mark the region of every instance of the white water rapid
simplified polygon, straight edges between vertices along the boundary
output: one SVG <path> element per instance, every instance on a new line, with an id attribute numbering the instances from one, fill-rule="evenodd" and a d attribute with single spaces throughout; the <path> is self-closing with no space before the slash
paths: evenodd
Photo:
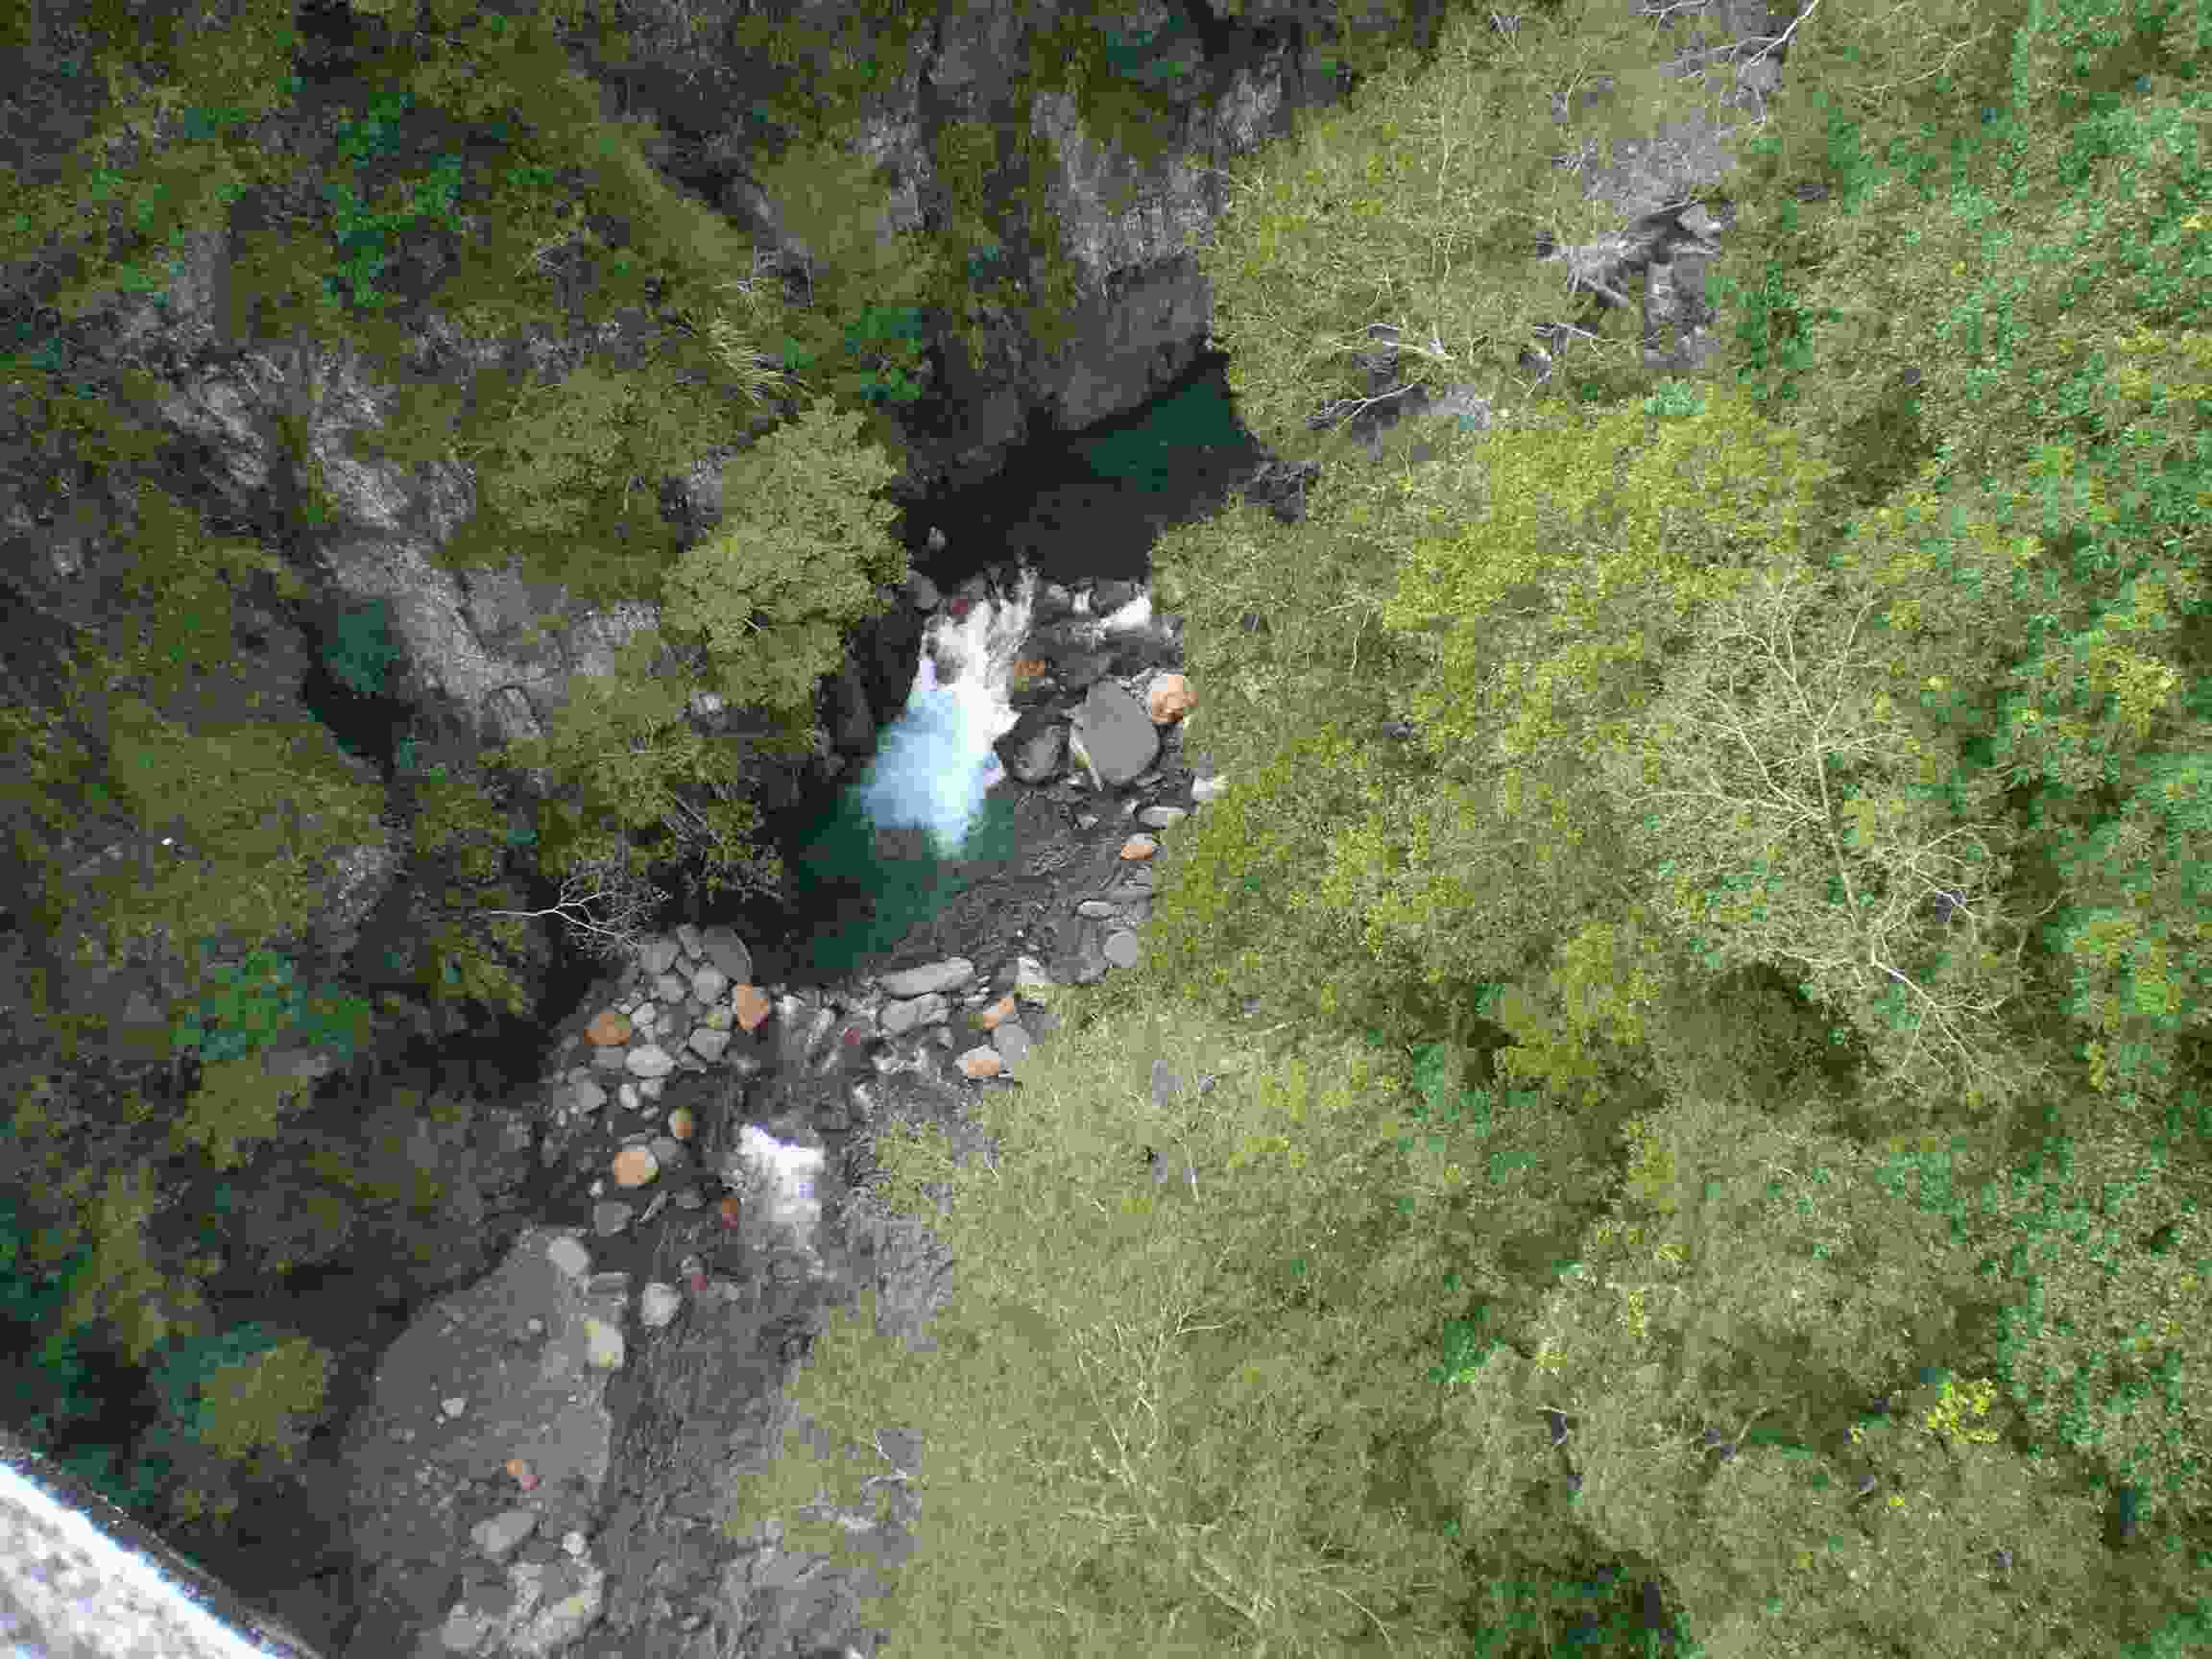
<path id="1" fill-rule="evenodd" d="M 986 793 L 1005 776 L 992 744 L 1018 722 L 1008 695 L 1012 667 L 1028 629 L 1036 586 L 1035 573 L 1024 568 L 1012 594 L 993 592 L 970 603 L 950 599 L 927 624 L 915 681 L 901 717 L 886 729 L 859 787 L 861 805 L 871 821 L 878 827 L 926 830 L 940 857 L 956 854 L 981 811 Z"/>

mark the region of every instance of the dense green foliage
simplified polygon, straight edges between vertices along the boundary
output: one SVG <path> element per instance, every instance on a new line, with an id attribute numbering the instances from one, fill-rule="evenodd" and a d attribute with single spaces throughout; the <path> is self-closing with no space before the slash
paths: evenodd
<path id="1" fill-rule="evenodd" d="M 346 1059 L 366 1040 L 370 1010 L 363 998 L 327 991 L 312 996 L 298 984 L 294 966 L 274 952 L 260 950 L 236 966 L 219 964 L 209 970 L 210 988 L 176 1026 L 175 1041 L 211 1062 L 240 1057 L 280 1040 L 330 1045 Z"/>
<path id="2" fill-rule="evenodd" d="M 182 1522 L 226 1513 L 237 1504 L 233 1482 L 239 1469 L 259 1473 L 295 1455 L 313 1424 L 327 1382 L 328 1356 L 303 1339 L 252 1321 L 173 1345 L 153 1369 L 153 1383 L 162 1407 L 162 1420 L 142 1440 L 149 1453 L 167 1459 L 172 1485 L 165 1498 Z"/>
<path id="3" fill-rule="evenodd" d="M 26 1442 L 44 1450 L 120 1506 L 144 1506 L 156 1499 L 167 1475 L 167 1466 L 150 1458 L 124 1467 L 114 1446 L 84 1444 L 72 1432 L 98 1413 L 100 1403 L 90 1390 L 87 1358 L 75 1332 L 51 1329 L 52 1317 L 68 1300 L 70 1279 L 88 1258 L 82 1248 L 55 1263 L 42 1260 L 26 1218 L 13 1199 L 0 1194 L 0 1347 L 6 1350 L 0 1365 L 8 1377 L 14 1421 Z"/>
<path id="4" fill-rule="evenodd" d="M 695 637 L 703 644 L 713 689 L 734 704 L 797 718 L 807 707 L 815 684 L 840 662 L 846 630 L 885 606 L 881 589 L 905 579 L 905 553 L 890 530 L 897 511 L 881 492 L 898 474 L 889 455 L 859 440 L 860 419 L 818 400 L 797 419 L 730 463 L 724 473 L 725 519 L 715 534 L 685 553 L 665 578 L 662 633 Z"/>
<path id="5" fill-rule="evenodd" d="M 847 349 L 869 362 L 874 372 L 862 389 L 869 402 L 911 403 L 921 397 L 928 367 L 925 353 L 923 313 L 915 306 L 890 308 L 871 304 L 844 333 Z"/>
<path id="6" fill-rule="evenodd" d="M 1117 74 L 1151 88 L 1168 84 L 1192 75 L 1202 60 L 1202 51 L 1195 33 L 1184 12 L 1170 9 L 1165 21 L 1153 27 L 1121 28 L 1108 27 L 1104 33 L 1106 64 Z"/>
<path id="7" fill-rule="evenodd" d="M 459 156 L 440 156 L 421 180 L 395 181 L 383 205 L 365 198 L 352 177 L 335 177 L 322 187 L 331 209 L 331 232 L 342 259 L 325 280 L 325 290 L 333 300 L 362 310 L 382 310 L 395 301 L 375 285 L 393 262 L 397 240 L 432 224 L 459 233 L 467 228 L 455 209 L 463 180 L 463 164 Z M 393 121 L 408 107 L 405 93 L 380 100 L 364 120 L 340 122 L 335 137 L 341 156 L 356 165 L 396 149 L 390 138 Z"/>
<path id="8" fill-rule="evenodd" d="M 1549 161 L 1551 99 L 1656 48 L 1621 8 L 1549 8 L 1515 31 L 1475 15 L 1242 169 L 1209 257 L 1241 410 L 1264 440 L 1333 460 L 1294 526 L 1241 505 L 1163 542 L 1159 601 L 1185 614 L 1191 732 L 1233 786 L 1168 841 L 1142 966 L 1053 1000 L 1066 1024 L 975 1117 L 995 1150 L 959 1161 L 934 1128 L 884 1134 L 879 1206 L 926 1220 L 954 1255 L 956 1286 L 921 1349 L 857 1316 L 825 1337 L 793 1402 L 814 1432 L 735 1499 L 734 1515 L 865 1516 L 893 1482 L 922 1498 L 919 1549 L 873 1617 L 916 1652 L 1532 1654 L 1575 1647 L 1735 1655 L 2181 1654 L 2212 1632 L 2212 1238 L 2203 911 L 2212 671 L 2202 564 L 2212 548 L 2210 9 L 2192 0 L 1958 3 L 1905 12 L 1808 9 L 1794 20 L 1788 72 L 1726 188 L 1739 212 L 1712 285 L 1727 349 L 1696 374 L 1658 381 L 1601 319 L 1547 390 L 1510 387 L 1516 349 L 1563 301 L 1527 260 L 1534 230 L 1575 241 L 1599 224 Z M 1395 325 L 1428 384 L 1491 379 L 1509 418 L 1488 433 L 1428 421 L 1368 465 L 1309 435 L 1367 393 L 1355 362 L 1376 322 Z M 1601 120 L 1642 120 L 1648 83 L 1623 72 Z M 920 1433 L 919 1465 L 885 1463 L 888 1428 Z M 809 1521 L 808 1547 L 850 1552 L 848 1532 Z M 1153 1067 L 1213 1087 L 1163 1099 Z"/>

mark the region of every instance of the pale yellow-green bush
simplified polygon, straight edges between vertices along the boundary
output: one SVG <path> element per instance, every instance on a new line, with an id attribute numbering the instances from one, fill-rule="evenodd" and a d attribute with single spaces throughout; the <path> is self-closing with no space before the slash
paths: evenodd
<path id="1" fill-rule="evenodd" d="M 1618 213 L 1587 199 L 1583 171 L 1554 160 L 1578 150 L 1596 157 L 1631 136 L 1650 140 L 1664 116 L 1678 120 L 1719 96 L 1689 83 L 1660 84 L 1650 70 L 1666 51 L 1650 21 L 1608 0 L 1575 0 L 1520 14 L 1510 29 L 1475 11 L 1448 16 L 1433 66 L 1403 54 L 1361 84 L 1348 104 L 1315 114 L 1290 138 L 1233 167 L 1227 209 L 1209 230 L 1201 259 L 1214 292 L 1214 340 L 1231 353 L 1229 374 L 1243 421 L 1266 445 L 1293 459 L 1321 452 L 1312 423 L 1334 428 L 1374 396 L 1358 360 L 1376 351 L 1382 329 L 1397 345 L 1396 383 L 1469 384 L 1500 404 L 1523 404 L 1536 378 L 1518 364 L 1540 325 L 1581 319 L 1586 301 L 1573 292 L 1565 264 L 1536 257 L 1540 237 L 1566 246 L 1591 243 L 1621 228 Z M 1618 320 L 1591 325 L 1584 354 L 1632 358 L 1637 347 Z"/>
<path id="2" fill-rule="evenodd" d="M 888 1126 L 877 1146 L 887 1178 L 878 1202 L 933 1227 L 957 1262 L 951 1303 L 930 1326 L 933 1353 L 873 1333 L 869 1309 L 826 1330 L 792 1403 L 827 1438 L 827 1457 L 787 1440 L 783 1459 L 736 1494 L 732 1525 L 745 1529 L 818 1500 L 867 1515 L 901 1478 L 926 1513 L 920 1554 L 898 1571 L 879 1616 L 918 1653 L 1027 1652 L 1047 1642 L 1072 1653 L 1342 1653 L 1387 1641 L 1403 1652 L 1448 1652 L 1455 1552 L 1410 1487 L 1407 1445 L 1430 1422 L 1434 1403 L 1403 1381 L 1433 1335 L 1422 1286 L 1444 1271 L 1426 1228 L 1406 1222 L 1388 1197 L 1395 1092 L 1390 1056 L 1353 1043 L 1290 1053 L 1210 1021 L 1169 1011 L 1150 1020 L 1076 1024 L 1023 1063 L 1022 1093 L 990 1095 L 977 1126 L 997 1141 L 997 1161 L 958 1166 L 938 1135 Z M 877 1435 L 891 1427 L 923 1436 L 919 1469 L 886 1465 Z M 1156 1104 L 1149 1080 L 1155 1057 L 1183 1076 L 1189 1092 Z M 787 1533 L 801 1548 L 840 1548 L 837 1527 L 819 1521 Z M 1157 1149 L 1171 1178 L 1156 1185 L 1143 1155 Z"/>
<path id="3" fill-rule="evenodd" d="M 287 1115 L 304 1105 L 308 1088 L 299 1080 L 270 1074 L 258 1050 L 239 1057 L 204 1063 L 199 1086 L 185 1101 L 174 1124 L 174 1135 L 180 1144 L 200 1147 L 217 1169 L 233 1169 L 248 1160 L 254 1147 L 278 1136 Z"/>

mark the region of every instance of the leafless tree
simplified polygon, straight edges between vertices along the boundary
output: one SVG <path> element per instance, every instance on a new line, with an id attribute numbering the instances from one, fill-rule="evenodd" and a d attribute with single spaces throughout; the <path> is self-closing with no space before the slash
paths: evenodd
<path id="1" fill-rule="evenodd" d="M 583 948 L 599 956 L 612 957 L 633 950 L 668 895 L 617 858 L 608 856 L 585 860 L 572 868 L 564 878 L 555 904 L 533 911 L 487 910 L 481 914 L 524 919 L 557 917 Z"/>

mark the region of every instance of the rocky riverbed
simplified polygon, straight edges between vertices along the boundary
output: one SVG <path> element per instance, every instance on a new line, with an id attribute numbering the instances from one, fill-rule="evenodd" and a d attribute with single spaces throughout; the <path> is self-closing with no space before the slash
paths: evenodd
<path id="1" fill-rule="evenodd" d="M 1020 720 L 998 744 L 1016 830 L 1011 855 L 959 873 L 966 886 L 892 949 L 831 985 L 756 984 L 751 950 L 731 926 L 685 926 L 647 940 L 554 1037 L 539 1102 L 538 1159 L 555 1177 L 549 1197 L 490 1275 L 425 1307 L 384 1355 L 343 1451 L 359 1613 L 343 1649 L 349 1659 L 558 1653 L 646 1659 L 797 1659 L 875 1651 L 863 1580 L 781 1544 L 782 1517 L 761 1516 L 748 1536 L 728 1535 L 725 1493 L 780 1438 L 784 1385 L 830 1309 L 875 1288 L 885 1323 L 918 1330 L 947 1290 L 949 1262 L 924 1228 L 874 1207 L 865 1189 L 871 1130 L 890 1118 L 939 1122 L 969 1138 L 963 1106 L 980 1090 L 1019 1088 L 1022 1057 L 1053 1030 L 1046 993 L 1138 961 L 1160 838 L 1224 787 L 1203 756 L 1184 756 L 1179 719 L 1192 704 L 1172 620 L 1156 619 L 1133 584 L 1043 592 L 1021 656 Z M 880 1547 L 898 1558 L 914 1516 L 895 1503 Z M 991 602 L 990 584 L 949 601 Z"/>

